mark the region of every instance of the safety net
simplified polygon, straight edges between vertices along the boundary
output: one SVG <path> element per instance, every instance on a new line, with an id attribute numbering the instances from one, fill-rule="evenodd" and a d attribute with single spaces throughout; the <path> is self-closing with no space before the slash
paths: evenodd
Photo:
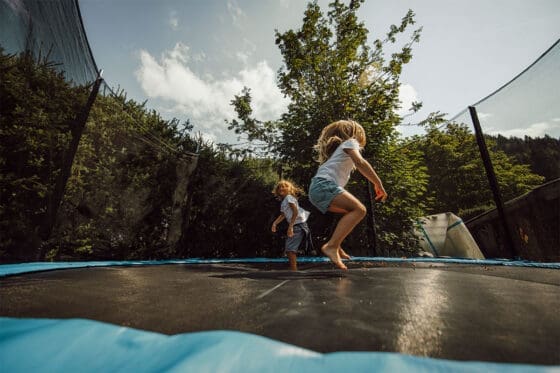
<path id="1" fill-rule="evenodd" d="M 560 99 L 560 69 L 560 41 L 556 42 L 535 59 L 533 63 L 508 82 L 474 104 L 465 103 L 465 109 L 450 119 L 441 116 L 428 121 L 425 136 L 418 136 L 403 145 L 403 149 L 420 149 L 429 173 L 427 211 L 431 214 L 418 219 L 417 232 L 427 253 L 431 255 L 466 255 L 472 258 L 518 258 L 547 261 L 559 261 L 559 236 L 553 232 L 560 223 L 559 201 L 560 197 L 560 108 L 557 104 Z M 467 254 L 464 248 L 473 246 Z"/>
<path id="2" fill-rule="evenodd" d="M 480 122 L 486 135 L 501 135 L 507 137 L 541 136 L 546 135 L 555 138 L 560 138 L 560 108 L 557 104 L 560 98 L 558 87 L 560 80 L 560 72 L 558 68 L 560 61 L 560 40 L 557 41 L 528 67 L 501 87 L 472 105 L 476 108 Z M 467 108 L 450 119 L 452 121 L 472 125 L 472 121 Z"/>
<path id="3" fill-rule="evenodd" d="M 100 257 L 119 255 L 120 247 L 135 245 L 143 255 L 158 257 L 161 246 L 174 248 L 161 255 L 181 255 L 175 249 L 181 239 L 182 210 L 187 202 L 188 179 L 196 166 L 198 155 L 194 153 L 201 145 L 200 140 L 189 134 L 190 125 L 174 120 L 164 120 L 159 114 L 128 98 L 123 91 L 113 88 L 101 78 L 87 40 L 77 0 L 47 1 L 21 1 L 1 0 L 0 4 L 1 98 L 0 162 L 2 169 L 0 225 L 4 235 L 0 245 L 1 261 L 24 261 L 65 256 L 64 252 L 79 252 Z"/>
<path id="4" fill-rule="evenodd" d="M 76 85 L 85 85 L 96 80 L 98 72 L 84 29 L 77 0 L 44 1 L 26 0 L 1 0 L 0 5 L 0 45 L 6 53 L 19 53 L 23 51 L 29 51 L 37 60 L 46 59 L 54 63 L 57 68 L 64 73 L 66 79 Z"/>

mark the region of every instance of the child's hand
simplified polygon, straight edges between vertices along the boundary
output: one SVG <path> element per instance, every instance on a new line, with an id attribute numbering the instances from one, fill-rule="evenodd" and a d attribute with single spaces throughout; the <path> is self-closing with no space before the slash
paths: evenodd
<path id="1" fill-rule="evenodd" d="M 276 225 L 277 224 L 273 223 L 271 229 L 272 232 L 275 233 L 276 233 L 277 229 Z"/>
<path id="2" fill-rule="evenodd" d="M 375 199 L 376 201 L 385 202 L 388 196 L 382 185 L 375 185 L 375 191 L 376 195 Z"/>
<path id="3" fill-rule="evenodd" d="M 291 238 L 292 237 L 294 236 L 293 227 L 294 226 L 289 226 L 287 232 L 287 236 Z"/>

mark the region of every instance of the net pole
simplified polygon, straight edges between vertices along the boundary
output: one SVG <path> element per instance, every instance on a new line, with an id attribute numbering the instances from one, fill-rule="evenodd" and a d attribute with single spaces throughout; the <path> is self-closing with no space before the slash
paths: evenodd
<path id="1" fill-rule="evenodd" d="M 367 188 L 369 203 L 369 213 L 367 214 L 368 226 L 371 233 L 370 236 L 370 247 L 371 253 L 374 257 L 378 256 L 377 239 L 377 234 L 375 226 L 375 219 L 374 198 L 375 194 L 373 193 L 373 189 L 371 183 L 367 181 Z"/>
<path id="2" fill-rule="evenodd" d="M 55 185 L 52 198 L 47 207 L 45 222 L 41 230 L 41 240 L 46 241 L 50 236 L 55 223 L 57 214 L 65 191 L 66 185 L 70 175 L 73 162 L 84 129 L 91 109 L 97 96 L 102 80 L 100 73 L 94 83 L 87 101 L 83 109 L 77 115 L 72 126 L 72 138 L 67 151 L 67 156 L 64 158 L 61 173 Z"/>
<path id="3" fill-rule="evenodd" d="M 505 212 L 503 202 L 494 170 L 485 141 L 483 133 L 480 124 L 476 109 L 474 106 L 470 106 L 468 107 L 474 127 L 476 139 L 492 193 L 499 217 L 504 233 L 505 243 L 506 249 L 514 259 L 517 255 L 517 251 L 514 245 L 513 240 Z"/>

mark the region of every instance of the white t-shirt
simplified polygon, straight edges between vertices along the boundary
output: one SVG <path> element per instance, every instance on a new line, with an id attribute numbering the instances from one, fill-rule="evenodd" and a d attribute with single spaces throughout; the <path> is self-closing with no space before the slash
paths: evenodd
<path id="1" fill-rule="evenodd" d="M 289 203 L 295 204 L 298 209 L 298 215 L 296 219 L 295 224 L 300 224 L 298 223 L 306 222 L 308 218 L 310 213 L 306 210 L 300 207 L 297 200 L 294 196 L 288 194 L 282 201 L 280 209 L 288 223 L 289 224 L 292 218 L 292 210 Z"/>
<path id="2" fill-rule="evenodd" d="M 352 158 L 343 149 L 351 149 L 360 150 L 360 146 L 357 140 L 352 138 L 341 143 L 327 160 L 319 166 L 318 170 L 315 176 L 318 177 L 334 181 L 338 186 L 343 187 L 347 184 L 351 173 L 355 166 Z"/>

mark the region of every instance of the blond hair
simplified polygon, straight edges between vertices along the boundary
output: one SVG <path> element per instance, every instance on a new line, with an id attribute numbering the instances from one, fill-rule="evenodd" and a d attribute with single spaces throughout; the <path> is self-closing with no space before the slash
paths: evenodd
<path id="1" fill-rule="evenodd" d="M 272 192 L 275 196 L 279 197 L 279 193 L 278 191 L 281 186 L 286 186 L 288 189 L 288 194 L 293 195 L 291 196 L 297 197 L 303 194 L 304 193 L 303 189 L 293 182 L 289 180 L 285 179 L 280 179 L 277 183 L 273 189 Z"/>
<path id="2" fill-rule="evenodd" d="M 361 147 L 364 147 L 366 143 L 366 137 L 364 129 L 358 122 L 351 120 L 339 120 L 324 127 L 314 148 L 318 155 L 317 159 L 320 164 L 324 163 L 333 153 L 341 143 L 351 138 L 356 139 Z"/>

